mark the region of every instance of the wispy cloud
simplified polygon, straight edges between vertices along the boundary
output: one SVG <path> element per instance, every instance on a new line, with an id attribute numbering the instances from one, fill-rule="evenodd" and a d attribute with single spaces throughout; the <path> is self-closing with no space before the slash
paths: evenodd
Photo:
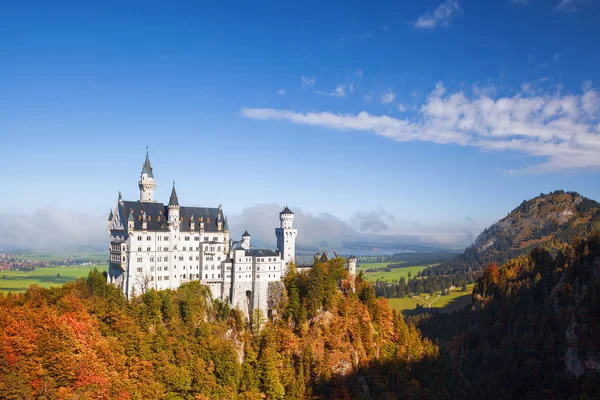
<path id="1" fill-rule="evenodd" d="M 331 92 L 326 92 L 317 90 L 316 93 L 329 96 L 338 97 L 342 97 L 346 95 L 346 85 L 339 85 Z M 350 90 L 353 91 L 353 85 Z"/>
<path id="2" fill-rule="evenodd" d="M 419 17 L 414 24 L 415 27 L 422 29 L 429 29 L 434 28 L 439 25 L 446 26 L 454 19 L 460 16 L 462 13 L 459 3 L 455 0 L 447 0 L 431 12 L 427 12 Z"/>
<path id="3" fill-rule="evenodd" d="M 570 12 L 575 11 L 577 10 L 578 4 L 579 2 L 580 4 L 580 0 L 561 0 L 559 4 L 556 7 L 557 10 Z"/>
<path id="4" fill-rule="evenodd" d="M 327 112 L 311 112 L 305 113 L 287 110 L 256 108 L 242 108 L 242 116 L 260 120 L 283 120 L 298 124 L 322 127 L 343 131 L 364 131 L 400 142 L 420 141 L 476 147 L 485 151 L 515 151 L 545 159 L 542 163 L 527 168 L 528 173 L 587 168 L 600 169 L 600 95 L 588 82 L 584 83 L 581 94 L 548 93 L 535 95 L 523 91 L 510 97 L 495 97 L 484 93 L 468 96 L 461 92 L 447 94 L 444 85 L 440 82 L 423 103 L 414 119 L 401 119 L 383 115 L 372 115 L 365 111 L 354 114 L 342 114 Z"/>
<path id="5" fill-rule="evenodd" d="M 354 72 L 353 76 L 360 79 L 361 78 L 364 76 L 364 72 L 360 69 L 358 69 Z"/>
<path id="6" fill-rule="evenodd" d="M 399 104 L 401 103 L 397 104 L 397 107 L 400 112 L 406 112 L 407 110 L 406 106 L 403 104 Z"/>
<path id="7" fill-rule="evenodd" d="M 280 89 L 275 92 L 279 95 L 285 95 L 285 89 Z"/>
<path id="8" fill-rule="evenodd" d="M 381 96 L 380 98 L 380 102 L 383 104 L 389 104 L 393 102 L 396 96 L 396 95 L 391 89 L 387 89 Z"/>
<path id="9" fill-rule="evenodd" d="M 316 82 L 316 78 L 313 76 L 314 77 L 310 77 L 302 76 L 301 79 L 303 85 L 310 86 L 314 86 Z"/>

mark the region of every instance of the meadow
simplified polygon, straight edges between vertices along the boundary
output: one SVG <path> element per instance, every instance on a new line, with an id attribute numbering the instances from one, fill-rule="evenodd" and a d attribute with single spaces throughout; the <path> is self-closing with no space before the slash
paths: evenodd
<path id="1" fill-rule="evenodd" d="M 70 259 L 83 259 L 98 262 L 107 262 L 109 256 L 108 253 L 99 251 L 66 251 L 62 253 L 58 252 L 52 254 L 35 251 L 27 251 L 18 254 L 20 259 L 44 261 L 58 261 Z"/>
<path id="2" fill-rule="evenodd" d="M 461 309 L 470 302 L 474 284 L 472 284 L 467 286 L 467 291 L 463 292 L 458 288 L 451 291 L 449 295 L 442 296 L 439 291 L 432 296 L 428 294 L 423 294 L 419 296 L 406 297 L 402 298 L 393 298 L 387 299 L 389 303 L 390 308 L 394 309 L 402 313 L 406 316 L 415 314 L 417 305 L 421 305 L 423 308 L 428 309 L 430 303 L 432 311 L 446 312 L 450 312 Z"/>
<path id="3" fill-rule="evenodd" d="M 392 268 L 389 272 L 384 270 L 390 262 L 384 262 L 382 263 L 362 263 L 357 269 L 357 273 L 362 271 L 366 279 L 371 282 L 375 282 L 378 280 L 382 280 L 390 282 L 398 280 L 402 277 L 408 278 L 409 272 L 413 278 L 421 271 L 427 268 L 429 266 L 410 266 L 398 268 Z M 367 269 L 377 269 L 380 271 L 372 272 L 366 272 Z M 399 264 L 398 262 L 394 262 L 394 264 Z"/>
<path id="4" fill-rule="evenodd" d="M 60 286 L 68 282 L 74 281 L 82 277 L 86 277 L 91 269 L 96 268 L 101 271 L 107 271 L 109 266 L 105 265 L 75 266 L 65 266 L 39 267 L 32 271 L 0 271 L 0 292 L 23 292 L 31 285 L 35 284 L 47 288 L 53 286 Z"/>

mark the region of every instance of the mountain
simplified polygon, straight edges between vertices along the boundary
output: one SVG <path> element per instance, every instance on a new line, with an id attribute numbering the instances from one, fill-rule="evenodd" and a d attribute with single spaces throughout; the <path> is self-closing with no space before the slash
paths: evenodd
<path id="1" fill-rule="evenodd" d="M 436 274 L 447 274 L 479 270 L 489 262 L 494 262 L 501 264 L 511 259 L 530 252 L 534 247 L 542 247 L 553 253 L 563 248 L 577 236 L 586 236 L 594 230 L 600 229 L 600 203 L 574 192 L 555 191 L 524 201 L 504 218 L 483 231 L 467 249 L 453 260 L 432 268 L 432 272 Z"/>
<path id="2" fill-rule="evenodd" d="M 600 232 L 595 231 L 586 238 L 578 238 L 554 256 L 544 249 L 535 248 L 529 254 L 511 260 L 499 268 L 493 262 L 485 268 L 473 291 L 472 304 L 458 313 L 429 316 L 419 327 L 425 335 L 438 341 L 453 365 L 452 369 L 459 372 L 463 397 L 477 399 L 493 398 L 498 399 L 597 399 L 600 385 Z"/>

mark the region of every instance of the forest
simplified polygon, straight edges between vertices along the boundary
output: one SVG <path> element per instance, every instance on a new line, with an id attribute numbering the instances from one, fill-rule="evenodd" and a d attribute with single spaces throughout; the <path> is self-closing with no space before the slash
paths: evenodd
<path id="1" fill-rule="evenodd" d="M 240 312 L 223 303 L 211 299 L 209 289 L 196 282 L 181 286 L 178 290 L 150 291 L 128 302 L 117 288 L 106 284 L 103 275 L 95 269 L 87 278 L 56 288 L 46 289 L 33 285 L 23 294 L 0 295 L 0 392 L 3 398 L 66 398 L 271 399 L 393 398 L 398 392 L 413 398 L 449 397 L 447 389 L 429 376 L 431 372 L 443 367 L 438 347 L 388 307 L 385 299 L 377 299 L 371 285 L 359 278 L 349 280 L 343 257 L 324 263 L 317 262 L 309 273 L 298 273 L 292 268 L 285 281 L 288 297 L 281 302 L 277 317 L 272 323 L 257 312 L 247 323 Z M 359 374 L 357 380 L 347 381 L 352 374 Z"/>
<path id="2" fill-rule="evenodd" d="M 293 266 L 285 279 L 285 293 L 271 321 L 257 311 L 248 322 L 240 312 L 211 297 L 209 289 L 194 281 L 175 290 L 149 291 L 128 302 L 117 288 L 106 284 L 102 273 L 93 269 L 87 278 L 46 290 L 34 284 L 23 294 L 0 295 L 0 392 L 5 399 L 59 398 L 274 399 L 456 399 L 532 399 L 595 399 L 600 385 L 600 232 L 595 232 L 584 238 L 578 237 L 554 254 L 539 247 L 500 266 L 489 262 L 476 281 L 470 306 L 450 314 L 422 314 L 406 318 L 390 309 L 385 298 L 377 297 L 373 286 L 359 276 L 350 277 L 340 256 L 322 264 L 317 259 L 311 271 L 299 273 Z"/>

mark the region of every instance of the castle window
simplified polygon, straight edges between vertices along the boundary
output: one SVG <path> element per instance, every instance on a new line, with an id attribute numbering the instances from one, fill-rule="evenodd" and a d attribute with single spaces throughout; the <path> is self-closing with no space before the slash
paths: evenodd
<path id="1" fill-rule="evenodd" d="M 157 279 L 159 281 L 163 280 L 162 279 L 162 276 L 158 276 Z"/>
<path id="2" fill-rule="evenodd" d="M 137 257 L 137 262 L 142 262 L 142 257 Z"/>
<path id="3" fill-rule="evenodd" d="M 199 261 L 199 258 L 201 257 L 197 256 L 196 257 L 196 261 Z"/>
<path id="4" fill-rule="evenodd" d="M 212 274 L 211 277 L 211 279 L 214 279 L 214 274 Z"/>
<path id="5" fill-rule="evenodd" d="M 185 236 L 184 240 L 187 241 L 191 240 L 190 239 L 190 237 L 189 236 Z"/>
<path id="6" fill-rule="evenodd" d="M 164 240 L 167 241 L 168 241 L 168 236 L 164 236 Z"/>
<path id="7" fill-rule="evenodd" d="M 157 240 L 160 241 L 162 240 L 162 237 L 161 236 L 157 236 Z M 159 218 L 158 221 L 160 221 L 160 217 L 157 218 Z"/>
<path id="8" fill-rule="evenodd" d="M 216 237 L 213 237 L 213 241 L 218 241 L 218 237 L 214 236 Z"/>
<path id="9" fill-rule="evenodd" d="M 151 281 L 154 281 L 154 276 L 151 276 Z"/>
<path id="10" fill-rule="evenodd" d="M 199 241 L 200 239 L 199 235 L 198 237 L 194 237 L 195 242 L 196 241 Z"/>
<path id="11" fill-rule="evenodd" d="M 217 248 L 217 251 L 221 252 L 219 251 L 221 251 L 221 247 L 219 245 Z"/>
<path id="12" fill-rule="evenodd" d="M 156 261 L 161 262 L 162 260 L 162 256 L 158 256 L 158 260 Z"/>
<path id="13" fill-rule="evenodd" d="M 154 262 L 154 258 L 152 255 L 150 258 L 151 263 L 152 262 Z"/>
<path id="14" fill-rule="evenodd" d="M 193 256 L 189 256 L 189 261 L 192 261 L 193 260 Z"/>
<path id="15" fill-rule="evenodd" d="M 166 272 L 168 270 L 168 266 L 165 266 L 164 269 Z"/>
<path id="16" fill-rule="evenodd" d="M 183 250 L 184 251 L 186 251 L 186 247 L 184 245 Z"/>
<path id="17" fill-rule="evenodd" d="M 221 274 L 218 274 L 218 278 L 221 278 Z"/>
<path id="18" fill-rule="evenodd" d="M 179 259 L 179 261 L 183 261 L 183 256 L 180 256 Z"/>
<path id="19" fill-rule="evenodd" d="M 204 237 L 204 241 L 206 242 L 210 239 L 208 237 Z"/>
<path id="20" fill-rule="evenodd" d="M 151 240 L 151 236 L 147 236 L 146 240 L 149 241 Z"/>
<path id="21" fill-rule="evenodd" d="M 169 280 L 169 276 L 165 276 L 164 279 L 165 280 Z"/>
<path id="22" fill-rule="evenodd" d="M 142 250 L 141 246 L 138 246 L 138 251 L 141 252 Z"/>
<path id="23" fill-rule="evenodd" d="M 183 274 L 183 279 L 186 279 L 186 274 Z"/>
<path id="24" fill-rule="evenodd" d="M 164 250 L 165 252 L 169 251 L 167 246 L 166 248 L 165 246 Z"/>
<path id="25" fill-rule="evenodd" d="M 137 240 L 140 241 L 142 240 L 142 236 L 141 235 L 137 237 Z"/>
<path id="26" fill-rule="evenodd" d="M 151 247 L 148 246 L 147 249 L 147 251 L 151 251 Z"/>
<path id="27" fill-rule="evenodd" d="M 141 273 L 143 270 L 143 268 L 142 267 L 138 267 L 137 269 L 138 270 L 136 271 Z"/>
<path id="28" fill-rule="evenodd" d="M 208 274 L 205 274 L 205 279 L 208 279 Z"/>
<path id="29" fill-rule="evenodd" d="M 196 278 L 198 279 L 199 278 L 199 274 L 196 274 Z"/>

